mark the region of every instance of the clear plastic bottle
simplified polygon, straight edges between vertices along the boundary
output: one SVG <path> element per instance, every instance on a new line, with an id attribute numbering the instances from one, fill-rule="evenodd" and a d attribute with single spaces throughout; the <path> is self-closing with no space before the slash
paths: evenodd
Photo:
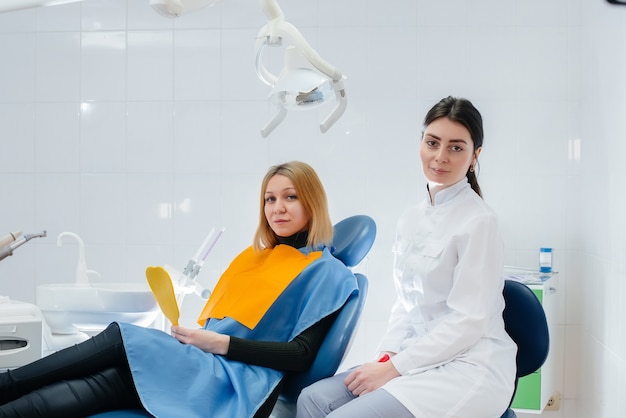
<path id="1" fill-rule="evenodd" d="M 539 251 L 539 271 L 542 273 L 552 273 L 552 248 L 542 247 Z"/>

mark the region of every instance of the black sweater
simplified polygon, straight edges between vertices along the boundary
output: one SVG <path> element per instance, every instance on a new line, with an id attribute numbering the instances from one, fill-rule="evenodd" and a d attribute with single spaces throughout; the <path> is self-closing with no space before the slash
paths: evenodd
<path id="1" fill-rule="evenodd" d="M 289 373 L 301 372 L 310 368 L 325 337 L 339 313 L 335 312 L 305 330 L 291 341 L 287 342 L 261 341 L 250 340 L 231 336 L 228 351 L 226 355 L 229 359 L 271 368 Z M 269 417 L 282 387 L 283 379 L 255 415 L 255 418 Z M 279 244 L 286 244 L 299 249 L 307 244 L 308 233 L 298 233 L 293 236 L 279 239 Z"/>
<path id="2" fill-rule="evenodd" d="M 271 368 L 287 372 L 298 372 L 307 370 L 311 365 L 324 338 L 335 319 L 336 315 L 330 315 L 307 329 L 289 342 L 258 341 L 238 338 L 231 336 L 229 348 L 226 356 L 230 359 Z M 290 245 L 295 248 L 301 248 L 307 245 L 308 232 L 304 231 L 295 234 L 289 237 L 278 237 L 278 244 Z"/>

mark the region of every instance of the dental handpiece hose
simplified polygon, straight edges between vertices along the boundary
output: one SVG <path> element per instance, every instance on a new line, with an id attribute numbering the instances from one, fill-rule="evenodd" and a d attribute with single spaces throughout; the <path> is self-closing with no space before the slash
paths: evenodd
<path id="1" fill-rule="evenodd" d="M 211 293 L 211 291 L 202 287 L 202 286 L 197 283 L 196 278 L 206 259 L 222 235 L 226 227 L 222 227 L 215 235 L 215 228 L 212 228 L 192 259 L 190 259 L 182 274 L 176 276 L 180 277 L 176 283 L 185 290 L 181 293 L 177 299 L 179 306 L 182 305 L 184 298 L 187 293 L 194 292 L 203 299 L 208 299 Z"/>
<path id="2" fill-rule="evenodd" d="M 22 236 L 0 250 L 0 261 L 7 257 L 12 255 L 14 250 L 33 238 L 40 237 L 45 237 L 47 234 L 45 230 L 40 233 L 32 234 L 26 234 Z"/>
<path id="3" fill-rule="evenodd" d="M 226 229 L 222 227 L 214 238 L 215 228 L 212 228 L 195 255 L 188 263 L 183 273 L 191 280 L 195 279 L 209 254 Z"/>
<path id="4" fill-rule="evenodd" d="M 212 228 L 209 233 L 204 240 L 194 256 L 189 261 L 183 272 L 185 276 L 189 277 L 190 279 L 194 279 L 197 275 L 201 266 L 199 263 L 200 256 L 210 241 L 215 231 L 215 228 Z"/>
<path id="5" fill-rule="evenodd" d="M 15 231 L 17 232 L 13 232 L 9 233 L 0 239 L 0 247 L 3 248 L 8 245 L 17 240 L 22 233 L 21 231 Z"/>

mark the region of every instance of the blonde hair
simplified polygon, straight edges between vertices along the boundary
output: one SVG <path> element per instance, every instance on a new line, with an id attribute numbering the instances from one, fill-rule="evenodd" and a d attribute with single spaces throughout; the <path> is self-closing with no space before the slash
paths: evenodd
<path id="1" fill-rule="evenodd" d="M 260 196 L 260 210 L 259 223 L 254 238 L 253 247 L 257 252 L 265 248 L 272 248 L 278 244 L 277 236 L 271 228 L 266 218 L 264 209 L 265 203 L 265 193 L 269 180 L 276 175 L 283 175 L 291 181 L 296 191 L 298 198 L 306 212 L 310 215 L 311 219 L 308 228 L 308 235 L 307 246 L 312 247 L 323 245 L 329 246 L 333 237 L 333 227 L 329 214 L 326 193 L 322 183 L 314 169 L 306 163 L 298 161 L 293 161 L 273 166 L 269 169 L 262 182 Z"/>

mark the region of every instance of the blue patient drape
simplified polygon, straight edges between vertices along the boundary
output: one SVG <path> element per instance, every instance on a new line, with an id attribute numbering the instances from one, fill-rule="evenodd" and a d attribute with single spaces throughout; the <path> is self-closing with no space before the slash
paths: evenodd
<path id="1" fill-rule="evenodd" d="M 181 417 L 210 417 L 214 418 L 251 417 L 263 403 L 285 374 L 277 370 L 230 360 L 223 356 L 206 353 L 193 346 L 183 344 L 168 334 L 158 330 L 121 323 L 120 327 L 133 379 L 143 405 L 150 413 L 160 418 Z M 292 281 L 271 306 L 254 329 L 250 329 L 231 318 L 206 320 L 205 329 L 242 338 L 270 341 L 289 341 L 319 320 L 338 310 L 347 300 L 358 293 L 356 279 L 352 272 L 324 248 L 322 256 L 307 267 Z M 301 254 L 307 254 L 308 250 L 300 249 Z"/>

